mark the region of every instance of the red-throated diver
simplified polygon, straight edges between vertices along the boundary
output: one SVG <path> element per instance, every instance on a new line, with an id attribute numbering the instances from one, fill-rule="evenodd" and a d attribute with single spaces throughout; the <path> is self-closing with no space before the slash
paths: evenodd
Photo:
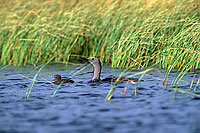
<path id="1" fill-rule="evenodd" d="M 109 77 L 101 80 L 100 78 L 102 66 L 101 67 L 101 63 L 99 59 L 94 57 L 84 58 L 81 57 L 81 59 L 86 60 L 93 65 L 93 76 L 92 81 L 95 82 L 102 81 L 106 82 L 107 80 L 107 82 L 116 81 L 118 79 L 120 81 L 128 81 L 132 83 L 137 82 L 138 80 L 137 78 L 133 78 L 121 77 Z"/>

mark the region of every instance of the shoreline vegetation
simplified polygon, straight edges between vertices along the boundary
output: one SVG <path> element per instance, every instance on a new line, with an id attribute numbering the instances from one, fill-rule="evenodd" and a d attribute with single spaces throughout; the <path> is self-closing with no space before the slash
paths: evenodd
<path id="1" fill-rule="evenodd" d="M 1 8 L 0 13 L 0 65 L 7 65 L 11 64 L 15 66 L 25 66 L 29 64 L 36 66 L 41 65 L 40 71 L 47 64 L 51 62 L 61 62 L 66 63 L 70 61 L 78 60 L 80 56 L 87 57 L 99 57 L 102 63 L 111 63 L 113 67 L 151 70 L 151 67 L 157 66 L 167 71 L 161 86 L 167 85 L 169 73 L 173 70 L 179 72 L 170 86 L 176 86 L 183 77 L 189 71 L 200 71 L 200 4 L 199 0 L 136 0 L 132 1 L 126 0 L 122 1 L 118 0 L 51 0 L 47 1 L 43 0 L 2 0 L 0 3 Z M 31 83 L 28 95 L 29 96 L 38 72 Z M 115 86 L 111 88 L 110 94 L 115 90 Z M 191 86 L 194 84 L 192 80 Z M 145 75 L 145 70 L 142 77 Z M 199 83 L 199 78 L 196 87 Z M 179 90 L 176 88 L 176 92 Z M 107 99 L 110 95 L 108 94 Z"/>
<path id="2" fill-rule="evenodd" d="M 200 21 L 199 17 L 200 13 L 200 2 L 197 0 L 147 0 L 128 1 L 114 0 L 103 1 L 99 0 L 74 0 L 70 1 L 56 0 L 47 1 L 41 0 L 15 0 L 8 1 L 4 0 L 0 2 L 1 8 L 0 22 L 1 20 L 0 61 L 1 65 L 11 64 L 18 65 L 24 65 L 29 64 L 36 65 L 48 62 L 48 60 L 55 56 L 53 62 L 66 62 L 77 59 L 81 56 L 89 57 L 94 56 L 99 57 L 103 63 L 111 63 L 113 67 L 125 68 L 132 67 L 138 69 L 156 65 L 164 69 L 188 70 L 191 71 L 200 70 Z"/>

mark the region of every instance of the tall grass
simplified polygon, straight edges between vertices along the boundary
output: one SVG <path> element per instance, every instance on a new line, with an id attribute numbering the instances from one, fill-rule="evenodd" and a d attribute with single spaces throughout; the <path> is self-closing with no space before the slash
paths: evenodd
<path id="1" fill-rule="evenodd" d="M 148 66 L 157 65 L 164 69 L 191 70 L 195 70 L 200 69 L 200 22 L 199 18 L 200 14 L 200 5 L 198 0 L 137 0 L 133 1 L 109 0 L 105 1 L 99 0 L 52 0 L 48 1 L 40 0 L 10 0 L 12 1 L 2 0 L 0 3 L 1 8 L 0 15 L 0 64 L 6 64 L 23 65 L 30 64 L 37 65 L 40 63 L 46 63 L 51 58 L 58 54 L 53 61 L 58 62 L 66 62 L 70 59 L 77 59 L 77 57 L 72 57 L 69 55 L 99 56 L 104 63 L 111 62 L 113 67 L 127 68 L 132 66 L 138 69 L 144 68 Z"/>

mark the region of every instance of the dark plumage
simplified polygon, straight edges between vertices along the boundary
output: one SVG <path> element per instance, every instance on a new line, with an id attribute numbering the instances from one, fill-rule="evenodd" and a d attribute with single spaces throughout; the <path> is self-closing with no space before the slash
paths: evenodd
<path id="1" fill-rule="evenodd" d="M 139 80 L 137 78 L 133 78 L 121 77 L 120 78 L 118 77 L 108 77 L 106 78 L 101 80 L 101 81 L 106 82 L 114 82 L 119 78 L 119 81 L 129 81 L 136 82 Z"/>
<path id="2" fill-rule="evenodd" d="M 57 85 L 60 84 L 70 83 L 74 83 L 74 81 L 70 79 L 62 79 L 60 75 L 54 75 L 55 81 L 53 83 Z"/>

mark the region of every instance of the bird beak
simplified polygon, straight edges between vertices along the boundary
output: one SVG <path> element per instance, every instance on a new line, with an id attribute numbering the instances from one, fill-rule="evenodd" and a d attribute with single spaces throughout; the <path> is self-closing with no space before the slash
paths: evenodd
<path id="1" fill-rule="evenodd" d="M 87 58 L 79 57 L 82 59 L 88 61 L 88 59 Z"/>

